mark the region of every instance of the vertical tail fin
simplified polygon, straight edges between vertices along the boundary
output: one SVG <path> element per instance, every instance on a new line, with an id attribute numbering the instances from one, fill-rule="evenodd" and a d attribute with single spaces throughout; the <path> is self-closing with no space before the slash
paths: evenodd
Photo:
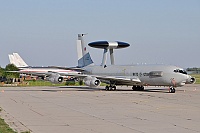
<path id="1" fill-rule="evenodd" d="M 89 65 L 93 65 L 93 62 L 89 53 L 88 51 L 87 53 L 87 50 L 83 40 L 83 36 L 86 34 L 78 34 L 77 47 L 78 62 L 78 67 L 84 67 Z"/>
<path id="2" fill-rule="evenodd" d="M 13 55 L 12 56 L 13 56 L 14 63 L 13 64 L 16 65 L 17 67 L 28 67 L 28 66 L 25 62 L 19 55 L 18 53 L 13 53 Z M 9 57 L 10 58 L 10 57 Z M 12 58 L 12 57 L 11 57 Z"/>
<path id="3" fill-rule="evenodd" d="M 10 63 L 11 64 L 13 64 L 17 67 L 19 67 L 19 65 L 15 60 L 13 55 L 11 54 L 8 55 Z"/>

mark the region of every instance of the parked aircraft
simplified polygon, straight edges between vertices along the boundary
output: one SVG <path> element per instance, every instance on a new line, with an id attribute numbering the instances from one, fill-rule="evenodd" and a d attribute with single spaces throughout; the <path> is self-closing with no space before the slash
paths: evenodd
<path id="1" fill-rule="evenodd" d="M 42 77 L 42 79 L 45 79 L 53 83 L 58 83 L 63 82 L 64 78 L 68 78 L 67 74 L 73 74 L 78 73 L 77 71 L 73 70 L 69 70 L 56 68 L 48 67 L 36 67 L 28 66 L 26 62 L 22 59 L 18 53 L 15 53 L 7 55 L 9 56 L 10 63 L 13 64 L 19 68 L 19 71 L 10 71 L 13 72 L 17 72 L 21 74 L 26 74 L 35 76 Z M 65 74 L 67 75 L 60 76 L 59 73 Z"/>
<path id="2" fill-rule="evenodd" d="M 178 87 L 182 86 L 186 84 L 191 84 L 195 82 L 195 78 L 188 75 L 186 71 L 180 67 L 168 65 L 116 65 L 115 66 L 113 62 L 112 65 L 105 66 L 105 59 L 103 65 L 98 66 L 94 65 L 93 60 L 92 60 L 90 55 L 87 51 L 86 47 L 83 41 L 83 38 L 84 34 L 78 34 L 77 46 L 78 62 L 78 66 L 82 73 L 70 74 L 66 74 L 68 75 L 80 78 L 82 78 L 86 86 L 95 87 L 99 86 L 101 82 L 103 82 L 108 84 L 110 84 L 105 87 L 106 90 L 116 90 L 116 86 L 119 85 L 123 85 L 132 86 L 132 89 L 136 91 L 139 90 L 144 90 L 144 86 L 169 86 L 169 92 L 174 93 L 175 93 L 175 88 Z M 108 49 L 113 46 L 113 43 L 107 42 L 105 46 L 103 43 L 104 49 Z M 114 42 L 116 48 L 118 44 L 119 46 L 119 42 Z M 99 44 L 99 42 L 94 42 L 91 44 Z M 58 68 L 68 69 L 69 68 L 57 67 Z M 61 74 L 59 75 L 67 75 L 65 74 L 59 73 Z M 106 42 L 104 41 L 100 41 L 104 43 Z"/>

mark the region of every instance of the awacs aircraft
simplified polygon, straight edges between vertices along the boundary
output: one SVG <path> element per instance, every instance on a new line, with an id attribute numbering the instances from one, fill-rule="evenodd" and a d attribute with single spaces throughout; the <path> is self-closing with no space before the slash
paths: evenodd
<path id="1" fill-rule="evenodd" d="M 102 65 L 98 66 L 94 65 L 90 55 L 87 51 L 86 47 L 83 41 L 83 35 L 85 34 L 79 34 L 78 37 L 77 44 L 78 62 L 78 66 L 82 73 L 69 75 L 74 76 L 80 78 L 82 78 L 86 86 L 95 87 L 99 86 L 101 82 L 103 82 L 108 84 L 110 85 L 105 87 L 106 90 L 116 90 L 116 86 L 119 85 L 123 85 L 132 86 L 132 89 L 136 91 L 139 90 L 144 90 L 144 86 L 169 86 L 169 92 L 174 93 L 175 93 L 175 88 L 178 87 L 182 86 L 186 84 L 191 84 L 195 82 L 195 78 L 194 78 L 187 74 L 185 70 L 179 67 L 166 65 L 122 65 L 114 65 L 114 64 L 112 60 L 111 60 L 111 64 L 113 64 L 113 65 L 106 66 L 105 63 L 105 59 L 102 63 Z M 110 48 L 123 46 L 125 44 L 126 46 L 126 43 L 120 42 L 111 42 L 102 41 L 98 42 L 94 42 L 87 45 L 96 45 L 96 44 L 101 47 L 102 45 L 104 49 L 107 49 L 103 51 L 105 52 Z M 112 55 L 114 50 L 110 50 L 110 54 Z M 63 68 L 61 67 L 56 67 L 59 68 Z M 112 59 L 113 57 L 110 58 Z"/>
<path id="2" fill-rule="evenodd" d="M 61 69 L 57 68 L 45 67 L 34 67 L 28 66 L 26 62 L 22 59 L 18 53 L 15 53 L 7 55 L 9 56 L 10 63 L 15 65 L 15 66 L 19 68 L 19 71 L 10 71 L 13 72 L 17 72 L 22 74 L 26 74 L 42 77 L 42 79 L 45 79 L 53 83 L 59 83 L 63 81 L 66 76 L 60 76 L 59 73 L 66 74 L 66 75 L 69 74 L 74 74 L 79 72 L 72 70 Z"/>

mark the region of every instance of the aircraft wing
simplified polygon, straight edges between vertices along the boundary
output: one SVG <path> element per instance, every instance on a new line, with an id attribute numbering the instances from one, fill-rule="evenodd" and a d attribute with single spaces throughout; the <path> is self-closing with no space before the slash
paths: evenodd
<path id="1" fill-rule="evenodd" d="M 140 84 L 141 82 L 139 78 L 137 77 L 122 76 L 96 76 L 96 78 L 101 80 L 102 82 L 109 83 L 115 83 L 115 85 L 131 85 Z"/>
<path id="2" fill-rule="evenodd" d="M 131 76 L 133 77 L 127 76 L 115 76 L 99 75 L 94 75 L 84 74 L 78 73 L 80 74 L 64 74 L 66 76 L 70 76 L 80 78 L 84 78 L 89 76 L 94 77 L 95 77 L 103 82 L 106 81 L 112 82 L 117 84 L 115 85 L 130 85 L 137 84 L 141 83 L 140 79 L 137 77 L 135 77 Z M 62 75 L 63 75 L 62 73 L 58 73 Z"/>
<path id="3" fill-rule="evenodd" d="M 99 75 L 91 75 L 87 74 L 75 73 L 67 73 L 69 74 L 63 73 L 58 73 L 62 76 L 70 76 L 80 78 L 84 78 L 89 76 L 94 77 L 102 81 L 103 82 L 107 81 L 106 82 L 106 83 L 111 82 L 116 84 L 117 85 L 130 85 L 137 84 L 141 83 L 140 79 L 137 77 L 131 76 L 133 77 L 127 76 L 115 76 Z M 24 72 L 20 71 L 22 72 L 18 71 L 7 71 L 10 72 L 14 72 L 27 74 L 44 75 L 51 75 L 53 73 L 57 73 L 55 72 L 42 73 L 40 72 L 41 73 L 35 72 Z"/>
<path id="4" fill-rule="evenodd" d="M 121 76 L 95 76 L 99 79 L 106 80 L 114 81 L 118 81 L 123 82 L 121 81 L 126 82 L 133 82 L 140 83 L 141 82 L 139 78 L 135 77 Z"/>

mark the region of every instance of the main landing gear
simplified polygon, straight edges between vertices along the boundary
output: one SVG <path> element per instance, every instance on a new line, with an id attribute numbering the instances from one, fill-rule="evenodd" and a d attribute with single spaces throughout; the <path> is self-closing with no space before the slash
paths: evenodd
<path id="1" fill-rule="evenodd" d="M 169 89 L 169 93 L 175 93 L 176 90 L 175 89 L 172 85 Z"/>
<path id="2" fill-rule="evenodd" d="M 105 89 L 106 91 L 110 91 L 114 90 L 115 91 L 116 90 L 116 86 L 114 85 L 109 85 L 111 86 L 106 86 Z"/>
<path id="3" fill-rule="evenodd" d="M 132 87 L 133 91 L 144 91 L 144 86 L 134 86 Z"/>

